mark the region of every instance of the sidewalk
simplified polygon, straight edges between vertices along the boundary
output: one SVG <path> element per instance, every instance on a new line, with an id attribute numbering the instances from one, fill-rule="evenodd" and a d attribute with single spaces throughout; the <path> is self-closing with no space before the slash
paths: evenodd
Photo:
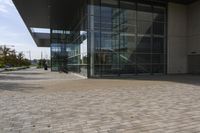
<path id="1" fill-rule="evenodd" d="M 0 72 L 11 71 L 16 71 L 25 69 L 30 68 L 25 66 L 23 67 L 16 67 L 6 68 L 2 68 L 1 67 Z"/>
<path id="2" fill-rule="evenodd" d="M 200 76 L 183 75 L 177 76 L 163 76 L 159 78 L 150 79 L 146 78 L 126 79 L 87 79 L 81 78 L 71 73 L 67 73 L 69 74 L 46 71 L 39 69 L 30 68 L 25 70 L 0 73 L 0 133 L 74 133 L 200 133 Z"/>

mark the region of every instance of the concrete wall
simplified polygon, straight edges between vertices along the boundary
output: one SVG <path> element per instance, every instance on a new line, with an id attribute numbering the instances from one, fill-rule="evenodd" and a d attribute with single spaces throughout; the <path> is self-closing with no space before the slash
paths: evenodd
<path id="1" fill-rule="evenodd" d="M 185 5 L 177 4 L 173 3 L 169 3 L 168 8 L 168 74 L 174 74 L 187 73 L 187 6 Z"/>
<path id="2" fill-rule="evenodd" d="M 188 6 L 188 54 L 200 54 L 200 0 Z"/>

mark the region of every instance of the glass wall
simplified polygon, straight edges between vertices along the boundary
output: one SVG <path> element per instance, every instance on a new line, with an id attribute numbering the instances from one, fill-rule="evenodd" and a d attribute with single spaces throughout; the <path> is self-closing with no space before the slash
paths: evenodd
<path id="1" fill-rule="evenodd" d="M 67 61 L 68 56 L 67 49 L 67 45 L 70 41 L 71 40 L 70 33 L 68 31 L 60 30 L 51 30 L 51 67 L 52 71 L 65 71 L 67 72 L 68 67 L 67 69 L 68 59 Z"/>
<path id="2" fill-rule="evenodd" d="M 74 24 L 72 24 L 73 27 L 69 30 L 64 30 L 51 29 L 51 57 L 52 71 L 57 71 L 72 72 L 79 73 L 83 75 L 87 76 L 88 65 L 88 58 L 87 53 L 88 55 L 87 49 L 88 51 L 87 36 L 87 8 L 87 3 L 83 3 L 83 4 L 77 11 L 77 16 L 74 17 Z"/>
<path id="3" fill-rule="evenodd" d="M 125 75 L 148 74 L 164 74 L 166 71 L 166 6 L 162 4 L 148 3 L 142 3 L 130 2 L 123 0 L 91 0 L 88 6 L 88 50 L 90 57 L 89 61 L 90 71 L 90 76 L 121 76 Z"/>
<path id="4" fill-rule="evenodd" d="M 71 72 L 75 72 L 80 73 L 84 75 L 87 75 L 87 32 L 82 31 L 80 32 L 66 32 L 62 30 L 52 30 L 51 37 L 51 55 L 52 67 L 52 71 L 62 71 L 66 72 L 70 71 Z"/>
<path id="5" fill-rule="evenodd" d="M 51 29 L 51 46 L 52 68 L 53 71 L 70 71 L 80 73 L 86 76 L 92 77 L 111 76 L 120 76 L 144 74 L 166 74 L 166 21 L 166 4 L 160 3 L 155 3 L 135 2 L 128 0 L 88 0 L 88 3 L 83 2 L 84 4 L 78 9 L 77 14 L 74 19 L 74 23 L 71 29 L 59 30 Z"/>
<path id="6" fill-rule="evenodd" d="M 70 45 L 69 44 L 67 48 L 68 56 L 68 69 L 69 71 L 79 73 L 85 76 L 87 76 L 87 32 L 83 31 L 79 32 L 73 32 L 72 35 L 73 35 L 72 39 L 72 43 Z"/>

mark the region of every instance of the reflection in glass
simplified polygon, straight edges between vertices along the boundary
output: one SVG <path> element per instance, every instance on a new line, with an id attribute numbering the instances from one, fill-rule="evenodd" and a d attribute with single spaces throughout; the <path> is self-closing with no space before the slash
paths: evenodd
<path id="1" fill-rule="evenodd" d="M 94 71 L 91 71 L 91 76 L 124 75 L 130 74 L 132 75 L 149 73 L 147 74 L 160 73 L 165 73 L 165 67 L 166 63 L 165 60 L 166 56 L 165 45 L 165 40 L 166 35 L 165 31 L 166 21 L 166 6 L 161 6 L 141 3 L 137 3 L 129 1 L 105 0 L 99 0 L 99 4 L 96 0 L 94 5 L 96 9 L 93 11 L 97 13 L 89 14 L 89 22 L 88 34 L 90 45 L 93 45 L 91 51 L 91 61 L 90 68 Z"/>
<path id="2" fill-rule="evenodd" d="M 151 5 L 143 4 L 138 4 L 138 11 L 137 12 L 138 20 L 148 21 L 152 21 L 153 14 L 152 11 L 152 6 Z"/>
<path id="3" fill-rule="evenodd" d="M 144 53 L 150 53 L 151 51 L 151 37 L 145 36 L 138 36 L 137 41 L 137 52 Z"/>

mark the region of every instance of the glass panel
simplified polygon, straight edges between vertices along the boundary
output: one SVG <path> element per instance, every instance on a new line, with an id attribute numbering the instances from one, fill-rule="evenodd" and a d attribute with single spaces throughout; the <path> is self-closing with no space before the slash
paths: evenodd
<path id="1" fill-rule="evenodd" d="M 101 42 L 100 38 L 101 40 L 100 35 L 101 37 L 100 32 L 94 31 L 96 32 L 90 31 L 92 32 L 88 32 L 88 36 L 89 38 L 87 39 L 92 40 L 93 40 L 93 43 L 94 49 L 92 50 L 96 51 L 100 51 L 101 47 Z"/>
<path id="2" fill-rule="evenodd" d="M 101 36 L 101 50 L 108 51 L 112 52 L 120 50 L 119 49 L 119 41 L 118 34 L 112 34 L 106 33 L 102 33 Z"/>
<path id="3" fill-rule="evenodd" d="M 163 7 L 154 6 L 153 9 L 154 7 L 153 11 L 154 9 L 153 17 L 153 21 L 161 22 L 165 22 L 165 15 L 166 9 Z"/>
<path id="4" fill-rule="evenodd" d="M 136 8 L 135 3 L 131 2 L 128 2 L 120 1 L 120 9 L 121 7 L 120 12 L 120 24 L 125 24 L 123 23 L 129 24 L 133 24 L 131 25 L 135 24 L 136 16 Z"/>
<path id="5" fill-rule="evenodd" d="M 138 64 L 146 64 L 151 63 L 151 55 L 149 54 L 137 54 L 136 56 L 136 60 Z"/>
<path id="6" fill-rule="evenodd" d="M 151 65 L 150 64 L 148 65 L 137 65 L 136 73 L 139 74 L 147 73 L 151 73 Z"/>
<path id="7" fill-rule="evenodd" d="M 152 21 L 153 14 L 152 13 L 152 6 L 150 5 L 142 4 L 138 4 L 138 10 L 137 14 L 138 16 L 138 20 L 141 20 Z"/>
<path id="8" fill-rule="evenodd" d="M 120 32 L 123 33 L 127 33 L 132 34 L 130 33 L 135 34 L 136 32 L 136 25 L 133 25 L 123 24 L 121 25 L 120 26 Z"/>
<path id="9" fill-rule="evenodd" d="M 153 34 L 155 35 L 159 35 L 163 36 L 165 33 L 164 29 L 165 25 L 164 27 L 165 24 L 164 23 L 154 22 L 153 25 Z"/>
<path id="10" fill-rule="evenodd" d="M 102 65 L 101 67 L 101 71 L 102 75 L 107 76 L 114 75 L 118 75 L 119 74 L 119 70 L 120 70 L 118 65 L 113 65 L 109 64 L 111 65 Z"/>
<path id="11" fill-rule="evenodd" d="M 118 1 L 114 0 L 101 0 L 101 17 L 103 18 L 112 19 L 113 18 L 115 14 L 117 14 L 119 10 L 118 9 Z M 110 22 L 112 22 L 111 20 Z"/>
<path id="12" fill-rule="evenodd" d="M 126 75 L 135 74 L 136 72 L 136 66 L 134 65 L 121 64 L 120 73 L 122 75 L 128 74 Z"/>
<path id="13" fill-rule="evenodd" d="M 152 73 L 164 73 L 164 65 L 162 64 L 160 65 L 153 65 L 152 68 Z"/>
<path id="14" fill-rule="evenodd" d="M 150 53 L 151 51 L 151 37 L 141 36 L 140 35 L 137 39 L 137 52 L 144 53 Z"/>
<path id="15" fill-rule="evenodd" d="M 101 65 L 96 65 L 95 63 L 94 67 L 94 71 L 95 73 L 93 74 L 97 75 L 101 75 Z"/>
<path id="16" fill-rule="evenodd" d="M 147 35 L 151 34 L 152 28 L 152 22 L 140 21 L 138 21 L 138 34 Z"/>
<path id="17" fill-rule="evenodd" d="M 120 52 L 124 52 L 133 53 L 136 51 L 136 36 L 131 34 L 120 34 Z"/>
<path id="18" fill-rule="evenodd" d="M 163 64 L 164 62 L 164 55 L 162 54 L 153 54 L 152 57 L 152 63 Z"/>
<path id="19" fill-rule="evenodd" d="M 101 6 L 103 7 L 107 6 L 111 8 L 118 8 L 118 1 L 116 0 L 101 0 Z"/>
<path id="20" fill-rule="evenodd" d="M 152 52 L 155 53 L 164 53 L 164 38 L 156 37 L 154 37 L 153 40 Z"/>
<path id="21" fill-rule="evenodd" d="M 66 48 L 66 44 L 53 43 L 52 45 L 51 43 L 51 54 L 52 66 L 52 70 L 55 71 L 59 71 L 67 69 L 67 55 Z"/>
<path id="22" fill-rule="evenodd" d="M 95 0 L 91 1 L 89 0 L 88 11 L 89 15 L 95 16 L 93 15 L 97 16 L 100 16 L 100 0 Z"/>
<path id="23" fill-rule="evenodd" d="M 108 52 L 104 52 L 100 53 L 96 53 L 96 62 L 97 62 L 103 65 L 117 65 L 119 62 L 119 57 L 118 53 Z"/>
<path id="24" fill-rule="evenodd" d="M 135 65 L 136 63 L 136 58 L 135 54 L 125 53 L 120 53 L 120 64 L 123 65 Z"/>

